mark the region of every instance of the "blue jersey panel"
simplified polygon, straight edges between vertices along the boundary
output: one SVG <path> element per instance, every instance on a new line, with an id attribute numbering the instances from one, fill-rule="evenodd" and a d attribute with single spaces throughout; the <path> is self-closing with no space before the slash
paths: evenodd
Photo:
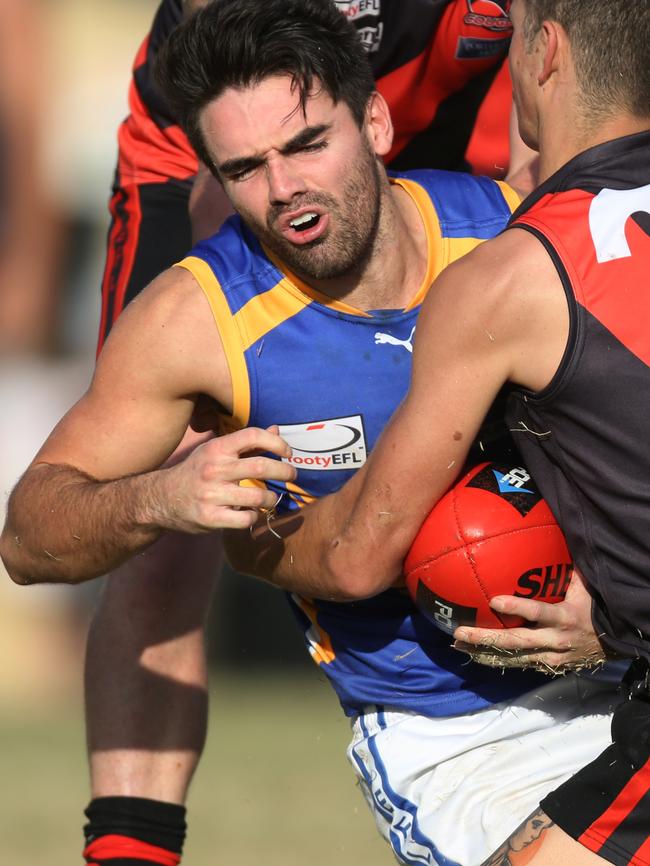
<path id="1" fill-rule="evenodd" d="M 504 228 L 511 215 L 511 211 L 503 196 L 499 185 L 489 178 L 473 176 L 457 172 L 428 169 L 391 175 L 416 181 L 426 189 L 433 203 L 439 218 L 442 235 L 448 238 L 462 238 L 471 237 L 483 240 L 491 239 Z"/>
<path id="2" fill-rule="evenodd" d="M 346 604 L 319 601 L 312 603 L 317 610 L 317 625 L 313 622 L 314 610 L 305 610 L 306 602 L 295 596 L 291 600 L 307 637 L 310 653 L 333 683 L 346 714 L 355 715 L 362 706 L 375 704 L 395 707 L 431 716 L 455 715 L 517 696 L 543 680 L 543 676 L 526 671 L 492 669 L 472 662 L 450 646 L 450 638 L 419 613 L 404 590 L 390 590 L 372 599 Z"/>

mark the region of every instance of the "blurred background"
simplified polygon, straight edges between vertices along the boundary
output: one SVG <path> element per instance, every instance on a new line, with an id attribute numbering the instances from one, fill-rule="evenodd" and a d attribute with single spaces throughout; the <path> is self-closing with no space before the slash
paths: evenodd
<path id="1" fill-rule="evenodd" d="M 116 154 L 116 130 L 127 109 L 126 99 L 132 59 L 151 22 L 156 4 L 153 0 L 0 0 L 0 504 L 1 517 L 11 488 L 56 422 L 85 389 L 92 373 L 99 316 L 100 285 L 108 220 L 107 204 Z M 329 687 L 305 655 L 300 636 L 281 594 L 257 583 L 225 573 L 211 613 L 211 728 L 206 753 L 189 796 L 190 832 L 183 863 L 199 866 L 221 863 L 296 866 L 308 858 L 312 866 L 394 862 L 378 836 L 344 755 L 350 730 Z M 83 810 L 88 800 L 81 681 L 86 630 L 102 581 L 75 587 L 16 587 L 0 570 L 0 828 L 5 862 L 38 866 L 81 864 Z"/>

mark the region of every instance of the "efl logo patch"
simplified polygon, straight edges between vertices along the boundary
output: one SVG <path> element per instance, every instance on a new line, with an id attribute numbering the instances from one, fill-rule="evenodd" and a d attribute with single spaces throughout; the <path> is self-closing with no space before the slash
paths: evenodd
<path id="1" fill-rule="evenodd" d="M 365 16 L 379 16 L 381 9 L 381 0 L 335 0 L 335 4 L 341 13 L 352 20 Z"/>
<path id="2" fill-rule="evenodd" d="M 467 0 L 468 12 L 464 18 L 464 23 L 493 31 L 511 34 L 512 26 L 508 13 L 510 2 L 493 2 L 493 0 Z"/>
<path id="3" fill-rule="evenodd" d="M 468 483 L 466 487 L 482 489 L 499 496 L 513 506 L 524 518 L 542 498 L 540 493 L 527 470 L 522 467 L 503 467 L 492 464 L 487 466 L 482 470 Z"/>
<path id="4" fill-rule="evenodd" d="M 315 471 L 348 470 L 359 469 L 367 460 L 367 450 L 362 415 L 351 416 L 299 424 L 280 425 L 280 436 L 285 439 L 292 449 L 292 457 L 283 459 L 297 468 Z"/>

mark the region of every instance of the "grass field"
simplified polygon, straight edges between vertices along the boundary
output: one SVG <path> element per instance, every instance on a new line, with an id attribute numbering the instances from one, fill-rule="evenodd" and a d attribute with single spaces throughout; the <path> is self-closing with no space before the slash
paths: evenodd
<path id="1" fill-rule="evenodd" d="M 195 778 L 189 801 L 190 828 L 183 866 L 300 866 L 306 862 L 313 866 L 388 866 L 395 863 L 385 843 L 380 839 L 344 754 L 350 728 L 328 686 L 315 673 L 286 680 L 256 675 L 214 679 L 210 732 L 205 756 Z M 82 810 L 88 797 L 80 700 L 70 700 L 65 705 L 48 706 L 27 712 L 0 708 L 1 775 L 0 804 L 3 862 L 17 866 L 80 866 Z"/>

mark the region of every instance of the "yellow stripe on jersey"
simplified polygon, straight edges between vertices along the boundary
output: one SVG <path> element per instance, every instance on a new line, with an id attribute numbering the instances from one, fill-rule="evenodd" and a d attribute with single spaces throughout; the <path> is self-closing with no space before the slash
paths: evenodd
<path id="1" fill-rule="evenodd" d="M 245 350 L 278 326 L 303 310 L 310 303 L 310 299 L 301 296 L 290 283 L 288 279 L 284 279 L 271 289 L 250 299 L 234 316 L 235 322 L 242 336 Z"/>
<path id="2" fill-rule="evenodd" d="M 336 657 L 329 635 L 318 626 L 317 615 L 318 611 L 314 604 L 301 596 L 292 593 L 292 599 L 307 617 L 312 624 L 311 628 L 307 630 L 306 635 L 310 645 L 310 653 L 312 657 L 317 664 L 330 664 Z"/>
<path id="3" fill-rule="evenodd" d="M 232 381 L 233 395 L 233 403 L 231 419 L 233 426 L 247 427 L 250 414 L 250 386 L 241 337 L 219 282 L 209 265 L 204 260 L 190 255 L 176 265 L 185 268 L 194 276 L 209 302 L 218 331 L 221 338 Z"/>
<path id="4" fill-rule="evenodd" d="M 292 482 L 286 482 L 285 485 L 289 494 L 290 494 L 292 500 L 301 508 L 316 501 L 316 497 Z"/>
<path id="5" fill-rule="evenodd" d="M 287 278 L 282 284 L 289 291 L 298 298 L 302 298 L 303 303 L 313 301 L 334 310 L 349 314 L 369 318 L 370 314 L 342 301 L 334 299 L 319 292 L 311 286 L 301 280 L 298 276 L 288 269 L 285 263 L 274 254 L 271 250 L 264 246 L 264 252 L 269 259 Z"/>
<path id="6" fill-rule="evenodd" d="M 507 204 L 512 214 L 517 208 L 518 208 L 522 200 L 521 196 L 516 192 L 516 190 L 507 183 L 503 181 L 496 181 Z"/>
<path id="7" fill-rule="evenodd" d="M 417 208 L 423 221 L 427 238 L 427 269 L 420 287 L 405 309 L 410 310 L 422 303 L 433 281 L 448 263 L 447 261 L 445 241 L 442 237 L 439 219 L 429 195 L 423 187 L 416 183 L 405 178 L 391 178 L 391 183 L 400 186 L 409 194 Z"/>

